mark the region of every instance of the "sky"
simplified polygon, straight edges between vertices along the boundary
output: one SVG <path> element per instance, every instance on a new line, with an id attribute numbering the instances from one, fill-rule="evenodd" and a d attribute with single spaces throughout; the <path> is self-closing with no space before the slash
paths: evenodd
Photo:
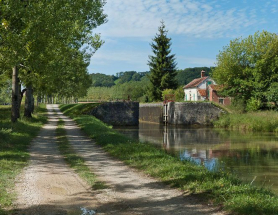
<path id="1" fill-rule="evenodd" d="M 257 32 L 265 30 L 274 33 L 278 33 L 278 0 L 106 0 L 107 2 L 104 7 L 104 12 L 108 17 L 108 22 L 98 27 L 94 32 L 100 34 L 105 43 L 94 55 L 88 68 L 89 73 L 101 73 L 109 75 L 114 75 L 119 72 L 130 71 L 135 71 L 140 72 L 149 71 L 148 60 L 148 55 L 153 55 L 150 45 L 157 32 L 162 20 L 164 21 L 168 31 L 168 35 L 172 40 L 172 54 L 175 54 L 178 69 L 183 69 L 191 67 L 215 66 L 217 54 L 224 49 L 223 47 L 229 45 L 230 40 L 241 37 L 244 38 Z"/>

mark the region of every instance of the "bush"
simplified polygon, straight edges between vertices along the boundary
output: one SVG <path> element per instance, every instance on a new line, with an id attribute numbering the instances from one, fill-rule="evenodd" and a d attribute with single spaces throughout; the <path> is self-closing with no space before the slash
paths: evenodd
<path id="1" fill-rule="evenodd" d="M 247 111 L 256 111 L 260 109 L 262 105 L 262 103 L 260 99 L 257 99 L 252 97 L 247 101 L 246 110 Z"/>

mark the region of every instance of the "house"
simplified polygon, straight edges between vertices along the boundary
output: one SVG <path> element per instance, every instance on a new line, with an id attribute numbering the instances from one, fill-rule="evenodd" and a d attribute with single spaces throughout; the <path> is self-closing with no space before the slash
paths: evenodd
<path id="1" fill-rule="evenodd" d="M 196 79 L 195 79 L 183 87 L 185 95 L 184 100 L 187 101 L 204 101 L 206 100 L 225 105 L 230 105 L 231 103 L 231 98 L 229 97 L 224 97 L 220 95 L 216 92 L 221 89 L 221 86 L 217 85 L 215 81 L 211 78 L 209 76 L 205 76 L 205 71 L 201 71 L 201 77 Z"/>
<path id="2" fill-rule="evenodd" d="M 224 105 L 230 105 L 231 103 L 231 99 L 230 97 L 226 97 L 219 95 L 220 94 L 216 92 L 221 89 L 221 86 L 212 84 L 208 86 L 208 100 L 217 103 Z"/>
<path id="3" fill-rule="evenodd" d="M 207 89 L 208 91 L 208 86 L 212 84 L 216 84 L 214 80 L 208 76 L 205 76 L 205 71 L 201 71 L 201 76 L 202 77 L 195 79 L 183 87 L 185 95 L 184 101 L 201 101 L 208 100 L 207 93 L 208 95 Z"/>

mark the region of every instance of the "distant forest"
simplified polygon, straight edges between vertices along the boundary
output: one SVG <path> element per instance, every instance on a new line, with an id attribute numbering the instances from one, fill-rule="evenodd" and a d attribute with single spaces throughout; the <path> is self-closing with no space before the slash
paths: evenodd
<path id="1" fill-rule="evenodd" d="M 108 75 L 97 73 L 89 74 L 92 79 L 92 84 L 88 91 L 87 96 L 81 100 L 95 101 L 122 100 L 130 99 L 136 101 L 144 102 L 148 102 L 148 94 L 147 90 L 149 83 L 148 75 L 149 73 L 148 71 L 144 72 L 128 71 L 120 72 L 115 75 Z M 193 68 L 187 68 L 182 70 L 178 70 L 176 78 L 179 86 L 178 90 L 180 96 L 182 89 L 182 87 L 193 80 L 200 77 L 202 70 L 206 71 L 206 75 L 211 75 L 213 68 L 203 67 L 197 67 Z M 181 96 L 180 100 L 184 99 Z"/>

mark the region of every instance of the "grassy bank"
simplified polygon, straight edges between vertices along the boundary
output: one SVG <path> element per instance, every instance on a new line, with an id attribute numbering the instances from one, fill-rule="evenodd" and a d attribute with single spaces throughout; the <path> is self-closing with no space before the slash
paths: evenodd
<path id="1" fill-rule="evenodd" d="M 261 112 L 257 112 L 238 114 L 235 113 L 231 114 L 222 115 L 218 121 L 214 122 L 214 127 L 225 128 L 235 130 L 261 132 L 278 132 L 278 112 L 274 111 L 263 111 Z"/>
<path id="2" fill-rule="evenodd" d="M 120 159 L 130 166 L 143 170 L 146 173 L 172 186 L 191 193 L 198 194 L 207 201 L 221 206 L 226 210 L 230 211 L 234 214 L 278 214 L 278 200 L 277 196 L 267 190 L 257 188 L 249 184 L 244 184 L 238 179 L 226 172 L 209 172 L 204 167 L 195 165 L 189 162 L 181 161 L 177 157 L 167 154 L 162 150 L 158 149 L 150 144 L 137 142 L 126 137 L 113 130 L 108 126 L 99 120 L 91 116 L 78 114 L 77 107 L 81 113 L 83 107 L 79 105 L 75 106 L 63 105 L 60 109 L 74 119 L 86 133 L 112 155 Z"/>
<path id="3" fill-rule="evenodd" d="M 58 142 L 58 147 L 61 154 L 64 158 L 67 164 L 72 168 L 73 168 L 76 173 L 82 178 L 94 189 L 100 189 L 105 188 L 105 187 L 104 183 L 97 181 L 95 174 L 93 174 L 89 168 L 85 165 L 85 162 L 83 158 L 77 155 L 71 145 L 70 145 L 66 136 L 66 131 L 64 128 L 64 121 L 60 119 L 58 123 L 58 126 L 56 130 L 56 135 Z"/>
<path id="4" fill-rule="evenodd" d="M 44 114 L 46 110 L 43 106 L 36 108 L 34 116 L 31 120 L 23 117 L 20 118 L 17 123 L 12 124 L 10 121 L 11 111 L 11 106 L 0 106 L 0 215 L 5 213 L 3 209 L 10 206 L 14 197 L 14 194 L 10 192 L 14 185 L 14 179 L 22 169 L 24 167 L 27 165 L 29 154 L 27 151 L 31 141 L 38 133 L 43 124 L 48 120 Z M 23 112 L 20 114 L 23 115 Z"/>

